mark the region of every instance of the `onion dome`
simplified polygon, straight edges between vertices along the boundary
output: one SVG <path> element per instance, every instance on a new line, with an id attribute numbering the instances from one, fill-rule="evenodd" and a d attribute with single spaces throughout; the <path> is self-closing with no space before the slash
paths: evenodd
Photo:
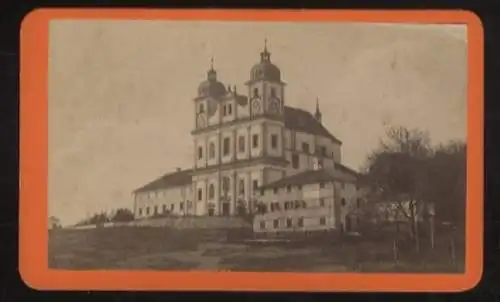
<path id="1" fill-rule="evenodd" d="M 207 79 L 201 83 L 198 87 L 198 97 L 212 97 L 217 98 L 222 96 L 226 94 L 226 90 L 225 85 L 217 80 L 217 73 L 213 66 L 213 57 L 212 62 L 210 70 L 207 71 Z"/>
<path id="2" fill-rule="evenodd" d="M 279 68 L 271 62 L 270 57 L 271 53 L 267 49 L 267 39 L 266 41 L 264 49 L 260 54 L 261 58 L 260 62 L 252 67 L 250 77 L 250 81 L 264 80 L 276 82 L 281 82 L 281 73 Z"/>

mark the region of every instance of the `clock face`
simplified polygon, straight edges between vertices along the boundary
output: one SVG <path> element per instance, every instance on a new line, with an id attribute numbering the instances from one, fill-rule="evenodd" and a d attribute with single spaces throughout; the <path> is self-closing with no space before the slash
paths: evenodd
<path id="1" fill-rule="evenodd" d="M 197 123 L 198 127 L 204 127 L 206 124 L 206 120 L 204 116 L 205 115 L 199 114 L 197 118 Z"/>
<path id="2" fill-rule="evenodd" d="M 261 113 L 261 109 L 260 100 L 259 98 L 256 98 L 252 100 L 252 108 L 253 114 L 257 114 Z"/>

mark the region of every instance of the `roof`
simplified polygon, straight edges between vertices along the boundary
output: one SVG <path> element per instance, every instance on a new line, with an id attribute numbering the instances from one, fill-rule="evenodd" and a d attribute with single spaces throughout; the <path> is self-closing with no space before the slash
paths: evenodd
<path id="1" fill-rule="evenodd" d="M 329 169 L 323 169 L 319 170 L 309 170 L 287 177 L 281 179 L 277 181 L 261 186 L 261 189 L 268 189 L 281 188 L 287 186 L 294 186 L 312 184 L 328 182 L 333 181 L 353 181 L 352 174 L 350 176 L 342 171 L 333 170 Z"/>
<path id="2" fill-rule="evenodd" d="M 175 187 L 183 186 L 192 183 L 192 169 L 187 169 L 185 170 L 177 171 L 172 173 L 168 173 L 147 184 L 140 188 L 135 190 L 134 193 L 152 191 L 160 189 L 165 189 Z"/>
<path id="3" fill-rule="evenodd" d="M 360 173 L 342 164 L 338 163 L 334 163 L 335 168 L 340 170 L 341 171 L 345 173 L 350 174 L 356 177 L 359 177 L 360 175 Z"/>
<path id="4" fill-rule="evenodd" d="M 285 123 L 285 127 L 296 131 L 300 131 L 316 135 L 326 136 L 338 143 L 342 142 L 334 136 L 318 121 L 314 117 L 310 112 L 300 109 L 286 106 L 284 107 Z"/>

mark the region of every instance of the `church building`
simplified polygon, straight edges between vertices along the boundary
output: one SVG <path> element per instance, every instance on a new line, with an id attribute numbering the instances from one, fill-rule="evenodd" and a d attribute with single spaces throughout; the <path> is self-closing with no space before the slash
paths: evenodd
<path id="1" fill-rule="evenodd" d="M 213 66 L 208 70 L 206 78 L 199 86 L 193 101 L 194 126 L 191 132 L 194 150 L 193 165 L 188 169 L 182 169 L 169 173 L 134 191 L 134 212 L 136 218 L 143 218 L 155 215 L 170 214 L 177 215 L 218 215 L 229 216 L 254 210 L 260 197 L 260 187 L 305 171 L 321 169 L 334 170 L 341 165 L 341 142 L 324 127 L 318 101 L 314 113 L 298 108 L 287 106 L 286 85 L 281 76 L 281 71 L 271 60 L 271 55 L 266 45 L 260 55 L 260 59 L 251 69 L 244 94 L 237 91 L 235 87 L 226 86 L 218 79 L 216 71 Z"/>

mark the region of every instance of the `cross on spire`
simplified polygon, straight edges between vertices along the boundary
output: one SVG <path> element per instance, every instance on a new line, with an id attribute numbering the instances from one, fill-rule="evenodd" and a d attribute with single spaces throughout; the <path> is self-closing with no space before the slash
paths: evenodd
<path id="1" fill-rule="evenodd" d="M 267 45 L 268 41 L 267 36 L 264 40 L 264 49 L 261 53 L 261 60 L 262 62 L 266 62 L 270 61 L 270 53 L 268 52 Z"/>
<path id="2" fill-rule="evenodd" d="M 320 122 L 321 124 L 321 119 L 322 115 L 319 107 L 319 97 L 317 97 L 316 100 L 316 111 L 314 117 L 315 115 L 316 120 Z"/>
<path id="3" fill-rule="evenodd" d="M 214 58 L 215 57 L 211 56 L 211 68 L 209 69 L 214 70 Z"/>

